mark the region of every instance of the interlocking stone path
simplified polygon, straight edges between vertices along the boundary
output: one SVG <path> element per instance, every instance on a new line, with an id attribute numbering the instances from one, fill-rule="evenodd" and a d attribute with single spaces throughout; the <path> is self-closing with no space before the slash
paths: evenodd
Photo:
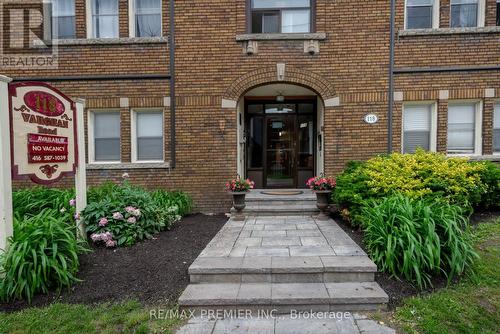
<path id="1" fill-rule="evenodd" d="M 180 328 L 176 334 L 285 334 L 391 334 L 396 333 L 395 330 L 368 319 L 364 315 L 355 314 L 349 318 L 337 319 L 299 318 L 295 316 L 287 315 L 280 316 L 268 319 L 228 318 L 215 320 L 215 319 L 210 320 L 202 318 L 194 318 L 189 320 L 187 324 Z"/>
<path id="2" fill-rule="evenodd" d="M 200 255 L 200 257 L 293 257 L 316 256 L 337 256 L 341 255 L 354 256 L 366 256 L 365 252 L 332 220 L 320 221 L 308 216 L 281 216 L 267 217 L 250 217 L 242 222 L 230 220 L 221 230 Z"/>

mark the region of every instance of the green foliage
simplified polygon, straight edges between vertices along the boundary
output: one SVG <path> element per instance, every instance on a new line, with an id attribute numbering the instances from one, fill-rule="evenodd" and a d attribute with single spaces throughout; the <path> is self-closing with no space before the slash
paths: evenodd
<path id="1" fill-rule="evenodd" d="M 181 192 L 169 192 L 162 190 L 150 192 L 125 182 L 120 185 L 107 183 L 102 186 L 89 191 L 89 197 L 90 203 L 82 214 L 82 222 L 87 225 L 87 230 L 95 242 L 105 242 L 108 247 L 121 246 L 129 246 L 143 239 L 149 239 L 162 230 L 167 229 L 183 215 L 189 213 L 192 207 L 192 202 L 188 195 Z"/>
<path id="2" fill-rule="evenodd" d="M 403 278 L 415 282 L 419 288 L 426 287 L 430 281 L 431 275 L 442 272 L 447 275 L 449 280 L 463 273 L 473 262 L 476 257 L 472 244 L 466 220 L 462 215 L 462 208 L 444 201 L 412 199 L 400 194 L 396 194 L 378 201 L 370 200 L 362 210 L 362 226 L 364 230 L 364 240 L 371 258 L 378 266 L 380 270 L 385 271 L 399 278 Z"/>
<path id="3" fill-rule="evenodd" d="M 107 303 L 95 305 L 67 304 L 55 303 L 43 308 L 30 308 L 22 311 L 9 313 L 0 313 L 0 333 L 25 333 L 48 334 L 70 334 L 139 333 L 173 333 L 176 326 L 182 323 L 180 317 L 174 317 L 176 309 L 161 308 L 162 312 L 158 319 L 153 316 L 159 313 L 152 307 L 143 307 L 138 301 L 126 301 L 115 304 Z M 170 310 L 173 316 L 167 316 Z M 154 312 L 152 318 L 149 312 Z"/>
<path id="4" fill-rule="evenodd" d="M 407 333 L 454 333 L 473 334 L 498 333 L 498 325 L 500 321 L 500 293 L 499 289 L 500 283 L 500 268 L 498 264 L 500 260 L 500 219 L 497 218 L 495 222 L 480 223 L 474 233 L 475 247 L 481 258 L 475 262 L 472 270 L 474 274 L 464 278 L 457 284 L 440 290 L 432 294 L 413 297 L 405 300 L 403 305 L 397 308 L 394 314 L 395 323 Z"/>
<path id="5" fill-rule="evenodd" d="M 334 201 L 342 207 L 349 209 L 351 221 L 355 224 L 359 224 L 360 211 L 364 201 L 375 198 L 382 198 L 397 193 L 401 193 L 410 198 L 415 199 L 443 200 L 447 202 L 464 208 L 466 213 L 470 213 L 473 207 L 482 204 L 491 206 L 499 202 L 499 186 L 500 177 L 497 166 L 490 163 L 480 162 L 471 163 L 465 158 L 449 158 L 442 154 L 426 152 L 418 149 L 415 154 L 402 154 L 396 153 L 373 158 L 364 163 L 352 163 L 337 179 L 337 188 L 333 196 Z"/>
<path id="6" fill-rule="evenodd" d="M 73 189 L 61 189 L 41 187 L 34 187 L 32 188 L 22 189 L 13 192 L 13 208 L 14 214 L 20 217 L 31 216 L 38 215 L 42 210 L 47 209 L 52 210 L 54 215 L 57 216 L 65 217 L 66 221 L 68 222 L 72 221 L 74 210 L 69 203 L 71 199 L 75 198 L 75 194 Z"/>
<path id="7" fill-rule="evenodd" d="M 79 266 L 78 254 L 86 249 L 76 241 L 75 228 L 70 226 L 63 217 L 55 217 L 53 209 L 45 208 L 39 214 L 23 217 L 16 215 L 14 222 L 14 235 L 10 240 L 10 245 L 6 253 L 2 253 L 0 261 L 0 275 L 5 276 L 0 282 L 0 298 L 4 300 L 27 298 L 29 302 L 34 294 L 41 292 L 47 293 L 51 287 L 63 288 L 68 287 L 77 280 L 75 276 Z"/>

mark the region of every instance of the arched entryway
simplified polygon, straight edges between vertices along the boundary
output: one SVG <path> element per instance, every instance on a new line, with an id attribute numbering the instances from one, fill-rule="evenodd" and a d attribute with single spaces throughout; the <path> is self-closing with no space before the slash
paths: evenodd
<path id="1" fill-rule="evenodd" d="M 247 91 L 238 102 L 239 161 L 238 165 L 239 173 L 255 181 L 257 188 L 305 188 L 305 182 L 311 177 L 323 172 L 323 140 L 322 136 L 323 118 L 323 101 L 312 89 L 289 83 L 273 83 L 255 87 Z"/>

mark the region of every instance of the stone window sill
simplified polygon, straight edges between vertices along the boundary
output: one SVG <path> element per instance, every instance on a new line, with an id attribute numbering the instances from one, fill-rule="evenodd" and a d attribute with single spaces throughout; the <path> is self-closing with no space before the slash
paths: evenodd
<path id="1" fill-rule="evenodd" d="M 76 45 L 113 45 L 136 44 L 160 44 L 169 42 L 167 37 L 131 37 L 129 38 L 101 38 L 79 39 L 59 39 L 44 41 L 45 45 L 71 46 Z"/>
<path id="2" fill-rule="evenodd" d="M 95 163 L 87 164 L 86 167 L 89 170 L 115 170 L 138 169 L 170 169 L 170 162 L 160 162 L 158 163 L 101 163 Z"/>
<path id="3" fill-rule="evenodd" d="M 400 30 L 398 34 L 399 37 L 422 36 L 445 35 L 472 34 L 479 34 L 500 33 L 500 26 L 488 26 L 486 27 L 461 28 L 448 28 L 426 29 L 418 29 L 404 30 Z"/>
<path id="4" fill-rule="evenodd" d="M 326 40 L 326 33 L 264 33 L 262 34 L 244 34 L 236 35 L 236 41 L 240 42 L 249 41 L 262 41 L 283 40 L 302 40 L 300 41 L 309 40 Z"/>

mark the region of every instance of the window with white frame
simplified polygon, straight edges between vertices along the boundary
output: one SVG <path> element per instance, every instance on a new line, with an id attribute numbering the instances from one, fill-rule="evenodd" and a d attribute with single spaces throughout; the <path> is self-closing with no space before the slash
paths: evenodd
<path id="1" fill-rule="evenodd" d="M 52 34 L 52 38 L 57 39 L 72 39 L 76 37 L 75 28 L 75 0 L 51 0 L 52 9 L 52 24 L 51 28 Z"/>
<path id="2" fill-rule="evenodd" d="M 158 37 L 162 35 L 161 0 L 129 0 L 130 8 L 130 31 L 132 37 Z"/>
<path id="3" fill-rule="evenodd" d="M 119 162 L 121 159 L 121 150 L 120 141 L 121 137 L 120 132 L 121 127 L 120 124 L 120 112 L 116 111 L 96 111 L 90 113 L 90 120 L 91 120 L 89 129 L 92 136 L 90 142 L 89 140 L 91 146 L 89 150 L 91 155 L 91 162 Z"/>
<path id="4" fill-rule="evenodd" d="M 91 30 L 90 37 L 95 38 L 119 38 L 119 7 L 118 0 L 88 0 L 90 3 Z"/>
<path id="5" fill-rule="evenodd" d="M 447 153 L 468 154 L 480 154 L 481 134 L 481 118 L 480 103 L 476 102 L 450 102 L 448 106 L 448 124 L 447 147 Z"/>
<path id="6" fill-rule="evenodd" d="M 250 28 L 252 33 L 306 33 L 311 32 L 312 13 L 311 8 L 311 0 L 248 0 L 250 3 Z"/>
<path id="7" fill-rule="evenodd" d="M 417 104 L 405 104 L 403 108 L 403 153 L 414 153 L 418 147 L 428 151 L 436 151 L 436 134 L 435 103 L 419 103 Z"/>
<path id="8" fill-rule="evenodd" d="M 484 26 L 484 0 L 451 0 L 450 7 L 450 27 L 475 27 Z"/>
<path id="9" fill-rule="evenodd" d="M 151 161 L 156 162 L 164 160 L 163 112 L 158 110 L 137 110 L 133 112 L 132 150 L 133 162 L 146 162 Z"/>
<path id="10" fill-rule="evenodd" d="M 500 153 L 500 102 L 497 102 L 494 107 L 494 122 L 493 131 L 494 145 L 493 149 L 495 153 Z"/>
<path id="11" fill-rule="evenodd" d="M 435 28 L 439 28 L 439 0 L 406 0 L 406 11 L 405 15 L 406 19 L 405 22 L 406 22 L 405 29 L 416 29 Z"/>

